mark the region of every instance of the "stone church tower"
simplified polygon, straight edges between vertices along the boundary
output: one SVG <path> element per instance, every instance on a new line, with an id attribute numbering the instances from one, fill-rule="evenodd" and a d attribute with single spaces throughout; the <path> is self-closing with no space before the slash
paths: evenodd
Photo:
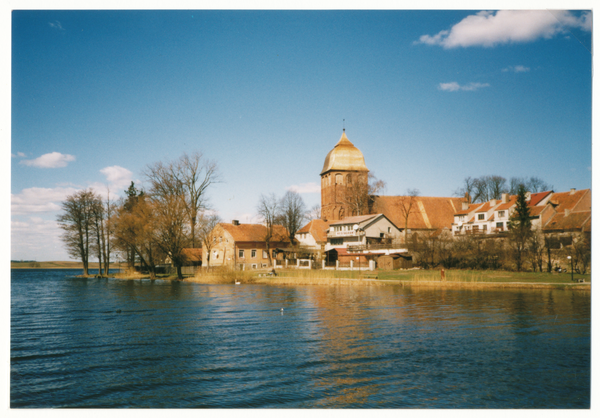
<path id="1" fill-rule="evenodd" d="M 327 154 L 321 174 L 321 219 L 328 222 L 342 219 L 348 216 L 354 216 L 356 211 L 351 203 L 356 194 L 360 184 L 366 186 L 368 179 L 368 170 L 365 163 L 363 153 L 348 140 L 344 130 L 342 136 L 333 149 Z"/>

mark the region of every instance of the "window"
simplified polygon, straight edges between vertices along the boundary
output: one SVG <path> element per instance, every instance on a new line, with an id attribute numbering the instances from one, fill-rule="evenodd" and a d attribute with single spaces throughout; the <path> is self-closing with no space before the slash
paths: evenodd
<path id="1" fill-rule="evenodd" d="M 348 174 L 346 178 L 347 184 L 347 185 L 351 185 L 352 183 L 352 179 L 350 174 Z"/>
<path id="2" fill-rule="evenodd" d="M 238 257 L 239 255 L 239 258 L 244 258 L 244 251 L 245 250 L 241 249 L 239 251 Z"/>
<path id="3" fill-rule="evenodd" d="M 219 237 L 219 242 L 222 243 L 222 237 Z"/>
<path id="4" fill-rule="evenodd" d="M 388 227 L 388 231 L 386 232 L 391 233 L 391 227 Z"/>
<path id="5" fill-rule="evenodd" d="M 483 231 L 487 231 L 487 225 L 483 225 Z"/>
<path id="6" fill-rule="evenodd" d="M 499 217 L 502 218 L 505 216 L 505 211 L 499 211 L 498 214 Z"/>
<path id="7" fill-rule="evenodd" d="M 485 218 L 485 214 L 478 214 L 478 220 L 484 220 Z"/>
<path id="8" fill-rule="evenodd" d="M 261 265 L 262 268 L 266 268 L 267 266 L 267 264 L 263 263 Z"/>
<path id="9" fill-rule="evenodd" d="M 251 268 L 253 269 L 257 269 L 257 264 L 251 264 Z"/>
<path id="10" fill-rule="evenodd" d="M 330 245 L 343 245 L 343 239 L 341 238 L 337 238 L 335 239 L 331 239 L 330 243 L 332 244 Z"/>
<path id="11" fill-rule="evenodd" d="M 502 229 L 503 227 L 503 222 L 497 222 L 496 225 L 497 228 Z"/>
<path id="12" fill-rule="evenodd" d="M 251 252 L 251 258 L 256 258 L 256 249 L 252 249 Z"/>
<path id="13" fill-rule="evenodd" d="M 276 250 L 272 250 L 272 257 L 275 258 L 276 258 L 277 254 L 277 251 Z"/>
<path id="14" fill-rule="evenodd" d="M 479 227 L 478 225 L 474 225 L 473 228 L 473 232 L 477 232 L 479 231 Z"/>
<path id="15" fill-rule="evenodd" d="M 262 254 L 263 259 L 269 258 L 268 257 L 268 253 L 265 249 L 264 251 L 263 249 Z"/>

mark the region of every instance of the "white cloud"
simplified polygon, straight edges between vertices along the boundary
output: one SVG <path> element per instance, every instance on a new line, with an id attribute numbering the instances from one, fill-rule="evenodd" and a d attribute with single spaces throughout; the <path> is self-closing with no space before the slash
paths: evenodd
<path id="1" fill-rule="evenodd" d="M 111 189 L 116 188 L 120 189 L 122 188 L 126 188 L 131 184 L 132 178 L 133 173 L 129 170 L 125 168 L 118 166 L 112 166 L 101 169 L 100 172 L 105 176 L 107 180 L 110 184 Z"/>
<path id="2" fill-rule="evenodd" d="M 512 72 L 517 73 L 526 72 L 530 71 L 530 68 L 522 65 L 517 65 L 515 66 L 509 66 L 503 69 L 502 68 L 502 72 Z"/>
<path id="3" fill-rule="evenodd" d="M 69 258 L 64 252 L 64 248 L 60 238 L 62 231 L 55 220 L 47 220 L 37 217 L 29 217 L 28 219 L 11 221 L 11 259 L 35 259 L 39 261 L 43 259 L 52 260 L 64 260 Z"/>
<path id="4" fill-rule="evenodd" d="M 299 185 L 293 185 L 285 188 L 287 189 L 285 190 L 292 191 L 302 194 L 311 193 L 320 193 L 321 189 L 319 184 L 312 182 L 308 183 L 303 183 Z"/>
<path id="5" fill-rule="evenodd" d="M 527 10 L 502 10 L 495 12 L 483 11 L 474 15 L 468 16 L 448 30 L 444 30 L 433 36 L 425 35 L 420 37 L 416 44 L 439 45 L 447 49 L 451 48 L 476 46 L 491 47 L 501 44 L 531 42 L 541 38 L 549 39 L 558 34 L 565 33 L 570 28 L 578 28 L 585 31 L 591 31 L 592 14 L 587 12 L 578 17 L 567 11 Z"/>
<path id="6" fill-rule="evenodd" d="M 75 160 L 75 156 L 67 154 L 62 154 L 58 152 L 54 152 L 45 154 L 35 159 L 31 160 L 24 160 L 20 161 L 20 163 L 28 166 L 32 166 L 40 168 L 55 168 L 64 167 L 70 162 Z"/>
<path id="7" fill-rule="evenodd" d="M 464 91 L 474 91 L 482 88 L 491 86 L 487 83 L 478 83 L 472 82 L 466 85 L 460 85 L 456 82 L 451 82 L 447 83 L 441 83 L 438 85 L 438 89 L 444 91 L 448 91 L 452 92 L 461 90 Z"/>
<path id="8" fill-rule="evenodd" d="M 17 152 L 17 154 L 12 154 L 11 152 L 11 156 L 12 158 L 19 157 L 23 157 L 27 156 L 25 154 L 21 152 Z"/>
<path id="9" fill-rule="evenodd" d="M 49 26 L 56 29 L 61 30 L 65 30 L 62 26 L 60 22 L 59 21 L 55 21 L 53 22 L 49 22 Z"/>
<path id="10" fill-rule="evenodd" d="M 24 189 L 18 194 L 11 194 L 11 211 L 13 215 L 59 211 L 61 208 L 60 203 L 68 196 L 80 190 L 72 187 L 42 188 L 34 187 L 32 188 Z"/>

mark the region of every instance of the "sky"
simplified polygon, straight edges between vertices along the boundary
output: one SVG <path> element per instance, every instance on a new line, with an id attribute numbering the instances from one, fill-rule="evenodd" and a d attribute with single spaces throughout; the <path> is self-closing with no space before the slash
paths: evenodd
<path id="1" fill-rule="evenodd" d="M 361 150 L 370 171 L 388 184 L 385 193 L 395 196 L 417 188 L 423 196 L 452 196 L 467 176 L 541 177 L 557 191 L 592 188 L 592 25 L 591 12 L 551 10 L 485 10 L 15 10 L 10 13 L 11 81 L 10 127 L 11 260 L 68 260 L 56 220 L 65 197 L 87 187 L 117 200 L 133 180 L 138 188 L 145 188 L 143 169 L 151 163 L 171 161 L 196 150 L 217 163 L 223 181 L 209 189 L 210 206 L 225 221 L 260 222 L 255 210 L 261 193 L 282 196 L 288 189 L 300 192 L 308 208 L 320 203 L 320 174 L 325 157 L 341 137 L 343 127 L 350 141 Z"/>

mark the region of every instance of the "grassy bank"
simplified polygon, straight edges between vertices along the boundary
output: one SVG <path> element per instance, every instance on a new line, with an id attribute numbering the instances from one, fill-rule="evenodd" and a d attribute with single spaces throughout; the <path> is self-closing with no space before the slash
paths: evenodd
<path id="1" fill-rule="evenodd" d="M 277 269 L 277 276 L 265 276 L 266 271 L 221 271 L 215 270 L 211 272 L 201 271 L 194 276 L 186 279 L 186 281 L 201 283 L 233 283 L 237 281 L 243 284 L 298 285 L 347 285 L 378 286 L 397 285 L 407 287 L 474 288 L 546 288 L 580 290 L 590 290 L 591 275 L 574 275 L 575 281 L 571 281 L 571 274 L 488 271 L 449 270 L 445 272 L 445 280 L 442 280 L 440 270 L 416 270 L 384 271 L 374 272 L 360 271 L 310 270 L 298 270 L 294 269 L 282 270 Z M 584 279 L 585 283 L 579 283 L 577 279 Z"/>

